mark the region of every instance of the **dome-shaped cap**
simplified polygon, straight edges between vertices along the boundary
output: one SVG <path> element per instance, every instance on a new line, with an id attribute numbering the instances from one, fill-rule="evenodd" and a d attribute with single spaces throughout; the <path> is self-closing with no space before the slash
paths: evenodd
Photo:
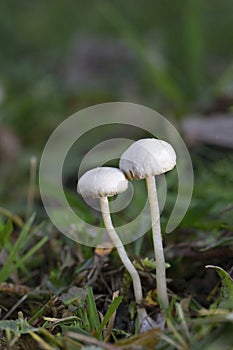
<path id="1" fill-rule="evenodd" d="M 84 197 L 89 197 L 96 198 L 108 196 L 112 196 L 119 193 L 124 192 L 128 186 L 128 182 L 123 173 L 119 169 L 110 167 L 98 167 L 88 171 L 79 179 L 77 187 L 77 191 Z"/>
<path id="2" fill-rule="evenodd" d="M 164 141 L 152 138 L 142 139 L 135 142 L 123 153 L 121 157 L 119 166 L 120 168 L 128 179 L 142 179 L 147 177 L 161 174 L 166 172 L 174 168 L 176 164 L 176 154 L 172 146 L 168 143 Z"/>

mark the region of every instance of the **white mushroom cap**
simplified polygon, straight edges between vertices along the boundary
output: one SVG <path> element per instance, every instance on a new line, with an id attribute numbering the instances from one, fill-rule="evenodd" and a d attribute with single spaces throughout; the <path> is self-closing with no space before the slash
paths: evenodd
<path id="1" fill-rule="evenodd" d="M 173 169 L 176 164 L 176 154 L 172 146 L 168 143 L 164 141 L 152 138 L 148 138 L 146 139 L 142 139 L 135 142 L 123 153 L 121 157 L 119 166 L 120 168 L 128 179 L 142 179 L 147 177 L 161 174 Z"/>
<path id="2" fill-rule="evenodd" d="M 106 167 L 98 167 L 88 171 L 79 179 L 77 187 L 77 191 L 84 197 L 89 197 L 96 198 L 109 196 L 113 196 L 126 190 L 128 186 L 128 182 L 123 173 L 118 168 Z"/>

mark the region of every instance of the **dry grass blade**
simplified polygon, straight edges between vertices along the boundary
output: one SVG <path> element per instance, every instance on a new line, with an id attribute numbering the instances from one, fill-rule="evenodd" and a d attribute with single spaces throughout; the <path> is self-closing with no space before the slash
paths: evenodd
<path id="1" fill-rule="evenodd" d="M 24 296 L 17 301 L 14 305 L 6 314 L 3 318 L 3 320 L 7 319 L 24 301 L 28 298 L 28 294 L 25 294 Z"/>
<path id="2" fill-rule="evenodd" d="M 23 220 L 17 215 L 12 213 L 12 212 L 2 207 L 0 207 L 0 214 L 9 219 L 12 220 L 13 223 L 20 228 L 22 228 L 24 224 Z"/>
<path id="3" fill-rule="evenodd" d="M 160 328 L 156 328 L 148 331 L 147 332 L 136 335 L 124 340 L 119 341 L 116 343 L 117 349 L 122 349 L 127 350 L 139 348 L 139 349 L 142 348 L 146 350 L 155 349 L 155 347 L 158 343 L 161 336 Z"/>
<path id="4" fill-rule="evenodd" d="M 46 342 L 37 334 L 33 332 L 31 332 L 29 333 L 34 340 L 40 345 L 42 349 L 49 350 L 55 350 L 57 349 L 51 346 Z"/>
<path id="5" fill-rule="evenodd" d="M 83 342 L 91 344 L 105 348 L 107 350 L 118 350 L 122 348 L 117 346 L 107 343 L 97 340 L 97 339 L 83 334 L 71 332 L 67 332 L 66 335 L 67 336 Z"/>
<path id="6" fill-rule="evenodd" d="M 106 330 L 105 335 L 105 341 L 108 341 L 109 337 L 110 339 L 111 334 L 114 324 L 116 315 L 116 311 L 115 311 L 109 320 Z M 117 297 L 119 296 L 119 290 L 113 293 L 113 300 Z"/>

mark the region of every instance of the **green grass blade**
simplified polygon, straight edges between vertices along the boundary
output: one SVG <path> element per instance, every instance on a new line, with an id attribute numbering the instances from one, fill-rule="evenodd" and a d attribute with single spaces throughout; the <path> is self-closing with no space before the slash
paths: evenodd
<path id="1" fill-rule="evenodd" d="M 13 228 L 12 221 L 8 219 L 6 223 L 4 225 L 0 220 L 0 249 L 2 249 L 5 244 L 9 239 L 11 234 L 12 234 L 13 230 Z"/>
<path id="2" fill-rule="evenodd" d="M 87 287 L 86 289 L 87 293 L 86 299 L 87 301 L 88 313 L 90 326 L 91 330 L 95 330 L 96 331 L 98 330 L 100 326 L 100 322 L 98 314 L 94 297 L 93 291 L 91 287 Z"/>
<path id="3" fill-rule="evenodd" d="M 97 331 L 97 337 L 98 339 L 101 335 L 104 329 L 112 316 L 116 311 L 122 301 L 122 297 L 120 296 L 121 297 L 116 297 L 112 302 L 108 308 L 108 309 Z"/>
<path id="4" fill-rule="evenodd" d="M 15 267 L 16 268 L 21 267 L 31 256 L 35 254 L 35 252 L 41 248 L 48 240 L 48 237 L 44 237 L 32 247 L 21 259 L 16 262 Z"/>
<path id="5" fill-rule="evenodd" d="M 35 215 L 32 215 L 31 217 L 26 223 L 22 229 L 22 230 L 14 246 L 13 246 L 11 251 L 6 262 L 2 268 L 0 272 L 0 283 L 5 281 L 11 274 L 13 270 L 17 267 L 13 266 L 13 263 L 18 255 L 18 254 L 28 235 L 34 219 Z"/>
<path id="6" fill-rule="evenodd" d="M 221 280 L 222 287 L 221 288 L 221 293 L 220 300 L 218 306 L 220 308 L 233 310 L 233 281 L 230 275 L 225 270 L 218 266 L 212 265 L 207 265 L 206 268 L 211 268 L 215 269 L 219 276 L 220 276 Z"/>

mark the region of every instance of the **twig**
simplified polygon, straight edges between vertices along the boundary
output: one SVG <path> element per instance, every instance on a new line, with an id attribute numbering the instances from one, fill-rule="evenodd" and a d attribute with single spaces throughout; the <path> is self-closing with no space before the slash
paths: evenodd
<path id="1" fill-rule="evenodd" d="M 12 307 L 4 317 L 3 320 L 7 319 L 15 310 L 19 305 L 20 305 L 27 299 L 28 295 L 29 294 L 25 294 L 22 298 L 20 298 L 16 304 Z"/>

